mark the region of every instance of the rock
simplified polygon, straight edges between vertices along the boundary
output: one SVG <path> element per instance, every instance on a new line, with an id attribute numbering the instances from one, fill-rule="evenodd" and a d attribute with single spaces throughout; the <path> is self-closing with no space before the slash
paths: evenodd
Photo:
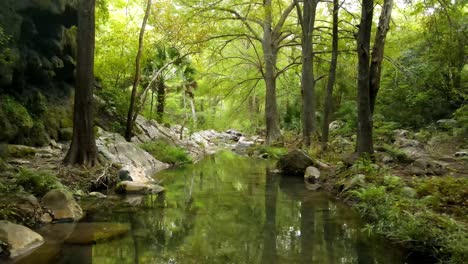
<path id="1" fill-rule="evenodd" d="M 16 207 L 20 210 L 22 216 L 28 218 L 35 219 L 39 217 L 41 213 L 42 212 L 41 207 L 37 199 L 34 195 L 27 195 L 19 197 L 18 198 L 16 203 Z"/>
<path id="2" fill-rule="evenodd" d="M 417 193 L 416 190 L 410 187 L 403 187 L 401 190 L 401 195 L 408 198 L 412 198 L 416 197 Z"/>
<path id="3" fill-rule="evenodd" d="M 439 176 L 444 174 L 447 172 L 447 168 L 445 164 L 439 161 L 426 157 L 421 157 L 414 161 L 409 167 L 410 172 L 415 175 L 437 175 Z"/>
<path id="4" fill-rule="evenodd" d="M 394 144 L 398 147 L 400 148 L 413 147 L 421 147 L 422 145 L 419 141 L 411 139 L 403 138 L 404 137 L 399 137 L 398 139 L 397 137 Z"/>
<path id="5" fill-rule="evenodd" d="M 468 151 L 459 151 L 455 153 L 454 156 L 457 157 L 463 157 L 468 156 Z"/>
<path id="6" fill-rule="evenodd" d="M 332 122 L 329 125 L 329 129 L 330 131 L 334 131 L 340 129 L 344 126 L 345 123 L 344 122 L 339 120 L 336 120 Z"/>
<path id="7" fill-rule="evenodd" d="M 80 223 L 76 224 L 73 232 L 65 239 L 65 243 L 69 244 L 82 245 L 93 244 L 97 242 L 110 240 L 111 239 L 120 237 L 124 235 L 130 231 L 130 227 L 128 224 L 114 223 L 109 223 Z"/>
<path id="8" fill-rule="evenodd" d="M 78 190 L 74 192 L 74 196 L 81 197 L 85 196 L 87 194 L 82 190 Z"/>
<path id="9" fill-rule="evenodd" d="M 107 196 L 99 192 L 93 192 L 89 193 L 90 198 L 91 197 L 94 197 L 102 199 L 107 198 Z"/>
<path id="10" fill-rule="evenodd" d="M 53 219 L 56 221 L 76 221 L 80 220 L 83 216 L 83 212 L 81 208 L 70 193 L 66 192 L 62 190 L 55 189 L 50 191 L 42 198 L 42 202 L 43 206 L 51 211 L 53 215 Z"/>
<path id="11" fill-rule="evenodd" d="M 238 153 L 242 154 L 246 152 L 248 148 L 255 145 L 255 142 L 253 141 L 247 140 L 245 137 L 241 136 L 238 141 L 234 148 L 234 150 L 237 154 Z"/>
<path id="12" fill-rule="evenodd" d="M 397 138 L 408 138 L 410 134 L 411 133 L 407 130 L 399 129 L 393 131 L 395 140 Z"/>
<path id="13" fill-rule="evenodd" d="M 73 132 L 73 128 L 63 128 L 59 130 L 59 140 L 62 141 L 70 141 L 72 140 Z"/>
<path id="14" fill-rule="evenodd" d="M 385 154 L 383 156 L 382 154 L 381 161 L 386 164 L 394 162 L 394 158 L 392 156 Z"/>
<path id="15" fill-rule="evenodd" d="M 234 141 L 238 141 L 243 135 L 242 133 L 233 129 L 230 129 L 224 132 L 228 135 L 228 136 L 230 140 Z"/>
<path id="16" fill-rule="evenodd" d="M 305 171 L 307 167 L 311 166 L 315 166 L 320 167 L 308 154 L 301 150 L 295 150 L 283 156 L 279 159 L 278 163 L 278 167 L 284 175 L 291 176 L 298 176 L 303 177 Z"/>
<path id="17" fill-rule="evenodd" d="M 51 223 L 53 220 L 52 216 L 48 213 L 44 213 L 40 218 L 41 223 Z"/>
<path id="18" fill-rule="evenodd" d="M 138 206 L 142 204 L 144 199 L 144 196 L 140 195 L 127 195 L 124 200 L 124 202 L 132 206 Z"/>
<path id="19" fill-rule="evenodd" d="M 342 160 L 345 165 L 350 166 L 354 165 L 354 164 L 359 158 L 359 157 L 358 153 L 354 152 L 355 153 L 347 153 L 342 156 Z"/>
<path id="20" fill-rule="evenodd" d="M 121 165 L 121 171 L 128 171 L 130 176 L 133 181 L 141 183 L 147 183 L 154 182 L 153 176 L 158 172 L 169 167 L 169 165 L 157 160 L 151 155 L 133 143 L 127 142 L 120 134 L 111 133 L 101 130 L 99 133 L 100 135 L 96 141 L 99 154 L 110 163 Z"/>
<path id="21" fill-rule="evenodd" d="M 143 183 L 128 181 L 121 181 L 116 187 L 116 191 L 117 193 L 126 194 L 154 194 L 159 193 L 165 190 L 164 187 L 154 184 Z"/>
<path id="22" fill-rule="evenodd" d="M 8 162 L 13 165 L 27 165 L 31 163 L 29 160 L 19 159 L 11 159 L 13 160 L 9 160 Z"/>
<path id="23" fill-rule="evenodd" d="M 20 145 L 7 145 L 5 149 L 5 154 L 8 156 L 15 158 L 22 158 L 30 156 L 34 156 L 36 154 L 37 150 L 36 148 Z"/>
<path id="24" fill-rule="evenodd" d="M 118 173 L 119 180 L 122 181 L 133 181 L 133 180 L 130 175 L 130 172 L 127 170 L 120 170 Z"/>
<path id="25" fill-rule="evenodd" d="M 320 178 L 320 172 L 316 167 L 310 166 L 308 168 L 307 166 L 304 176 L 304 180 L 306 184 L 306 188 L 313 191 L 318 190 L 321 186 L 320 182 L 319 184 Z"/>
<path id="26" fill-rule="evenodd" d="M 0 241 L 5 242 L 8 246 L 7 250 L 10 257 L 13 258 L 18 256 L 29 252 L 35 249 L 39 246 L 43 244 L 44 241 L 41 235 L 24 226 L 18 225 L 4 220 L 0 220 Z"/>
<path id="27" fill-rule="evenodd" d="M 56 141 L 52 139 L 51 141 L 50 139 L 49 145 L 52 149 L 56 149 L 60 150 L 62 149 L 61 145 L 59 145 Z"/>
<path id="28" fill-rule="evenodd" d="M 365 185 L 366 181 L 365 178 L 367 177 L 363 174 L 357 174 L 347 181 L 345 182 L 344 186 L 343 191 L 346 191 L 350 189 L 354 189 L 356 187 Z"/>

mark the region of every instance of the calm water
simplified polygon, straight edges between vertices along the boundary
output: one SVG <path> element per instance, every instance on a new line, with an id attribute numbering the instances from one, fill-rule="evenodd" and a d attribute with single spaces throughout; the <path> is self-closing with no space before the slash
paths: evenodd
<path id="1" fill-rule="evenodd" d="M 405 263 L 405 252 L 362 231 L 363 224 L 352 210 L 324 193 L 308 192 L 300 179 L 286 179 L 269 172 L 274 166 L 271 162 L 235 156 L 230 153 L 222 153 L 208 158 L 198 164 L 165 171 L 159 175 L 168 191 L 163 195 L 156 196 L 116 198 L 112 201 L 93 202 L 88 205 L 87 222 L 108 222 L 129 224 L 131 230 L 128 234 L 112 241 L 85 246 L 58 243 L 51 238 L 70 232 L 74 228 L 69 225 L 54 230 L 42 231 L 49 242 L 19 263 L 91 263 L 95 264 L 158 263 L 360 263 Z"/>

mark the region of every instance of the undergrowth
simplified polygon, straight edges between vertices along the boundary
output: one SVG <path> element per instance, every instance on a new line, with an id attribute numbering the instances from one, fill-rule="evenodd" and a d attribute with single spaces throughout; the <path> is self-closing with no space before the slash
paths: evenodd
<path id="1" fill-rule="evenodd" d="M 149 153 L 157 159 L 163 162 L 168 163 L 174 165 L 178 165 L 186 163 L 191 163 L 192 161 L 190 157 L 184 149 L 179 147 L 173 146 L 168 143 L 164 141 L 152 141 L 154 142 L 143 143 L 140 147 Z"/>

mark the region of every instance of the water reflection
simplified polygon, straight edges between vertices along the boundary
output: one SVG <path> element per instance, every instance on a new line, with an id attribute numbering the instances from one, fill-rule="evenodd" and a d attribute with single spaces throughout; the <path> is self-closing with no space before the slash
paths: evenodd
<path id="1" fill-rule="evenodd" d="M 114 202 L 101 205 L 92 204 L 86 222 L 117 222 L 130 224 L 131 230 L 128 235 L 117 240 L 85 246 L 55 243 L 49 243 L 18 263 L 92 263 L 97 264 L 196 263 L 385 263 L 403 263 L 403 252 L 375 238 L 359 232 L 363 225 L 353 212 L 326 194 L 307 191 L 301 179 L 285 178 L 271 172 L 272 162 L 242 158 L 227 152 L 208 158 L 196 165 L 166 171 L 160 174 L 168 191 L 160 196 L 127 197 Z"/>

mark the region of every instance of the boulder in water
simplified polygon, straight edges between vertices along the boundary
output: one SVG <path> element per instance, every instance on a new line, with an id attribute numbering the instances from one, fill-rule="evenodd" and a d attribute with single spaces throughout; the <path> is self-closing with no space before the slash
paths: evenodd
<path id="1" fill-rule="evenodd" d="M 143 183 L 128 181 L 123 181 L 118 184 L 116 188 L 116 192 L 122 194 L 154 194 L 159 193 L 165 190 L 164 187 L 154 184 L 147 183 Z"/>
<path id="2" fill-rule="evenodd" d="M 289 176 L 298 176 L 303 177 L 307 167 L 316 165 L 314 161 L 308 154 L 301 150 L 295 150 L 280 158 L 278 162 L 278 166 L 284 175 Z"/>
<path id="3" fill-rule="evenodd" d="M 41 235 L 24 226 L 15 224 L 8 221 L 0 220 L 0 244 L 8 245 L 0 251 L 5 251 L 6 255 L 8 255 L 13 258 L 18 256 L 29 252 L 41 245 L 42 245 L 44 241 Z"/>
<path id="4" fill-rule="evenodd" d="M 320 171 L 316 167 L 310 166 L 308 167 L 307 167 L 304 175 L 304 179 L 308 190 L 313 190 L 313 191 L 317 190 L 321 187 L 320 180 Z"/>
<path id="5" fill-rule="evenodd" d="M 76 221 L 80 220 L 83 216 L 83 212 L 81 208 L 75 200 L 71 194 L 62 190 L 57 189 L 49 191 L 42 199 L 43 206 L 50 210 L 53 215 L 53 219 L 56 221 Z"/>

